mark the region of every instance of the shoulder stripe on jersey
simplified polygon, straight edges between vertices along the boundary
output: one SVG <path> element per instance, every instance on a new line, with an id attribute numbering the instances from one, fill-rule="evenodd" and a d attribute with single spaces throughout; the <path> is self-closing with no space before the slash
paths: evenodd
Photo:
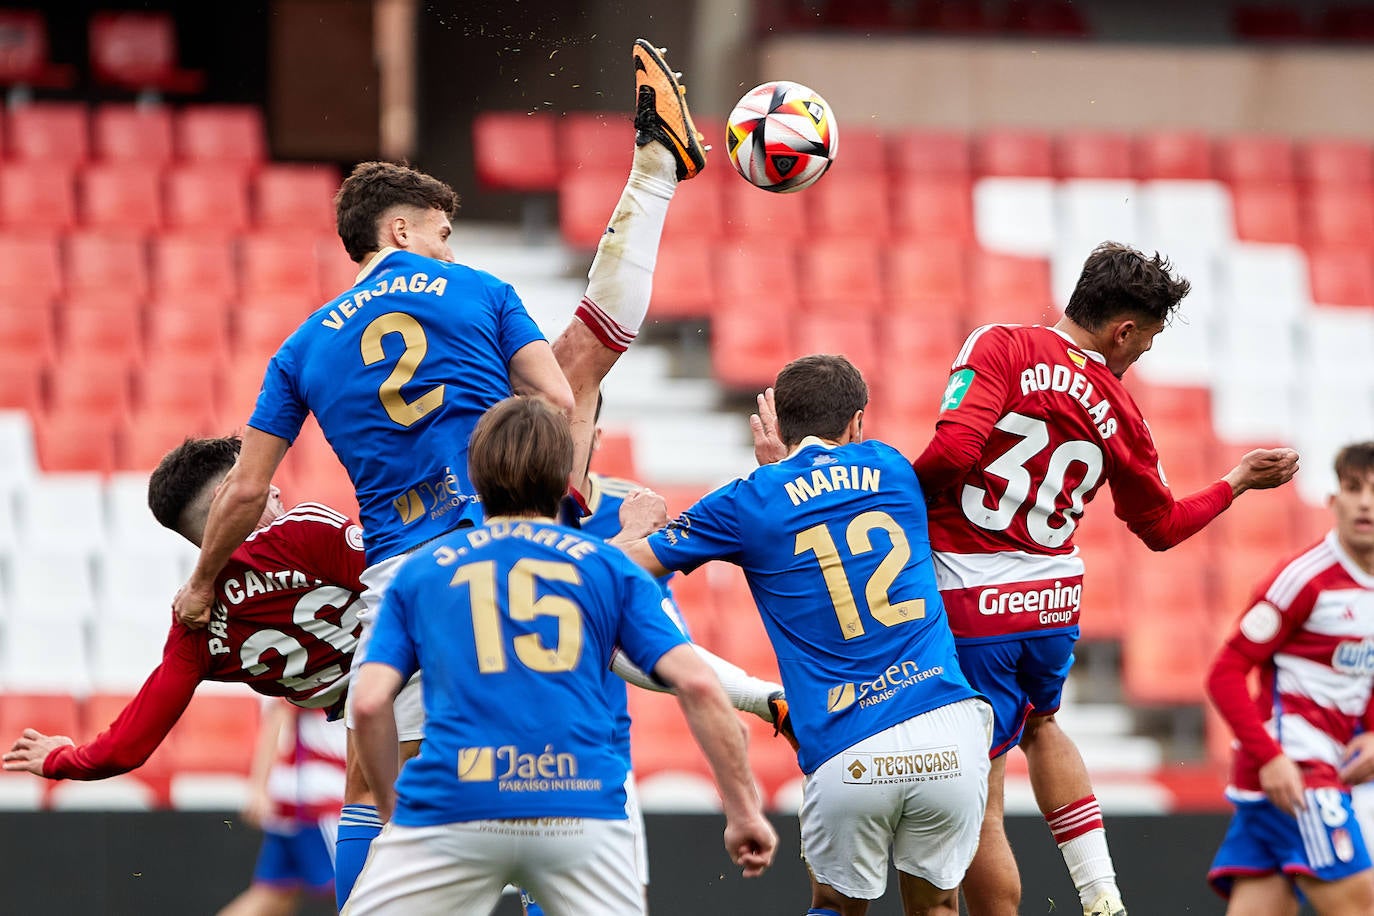
<path id="1" fill-rule="evenodd" d="M 345 524 L 349 521 L 348 517 L 344 514 L 326 505 L 315 502 L 305 502 L 297 505 L 290 511 L 294 512 L 303 510 L 310 513 L 314 513 L 332 517 Z"/>
<path id="2" fill-rule="evenodd" d="M 1270 602 L 1281 609 L 1286 609 L 1309 582 L 1324 569 L 1335 561 L 1335 557 L 1327 544 L 1323 541 L 1294 560 L 1281 571 L 1267 590 L 1265 596 Z"/>
<path id="3" fill-rule="evenodd" d="M 951 368 L 956 369 L 967 362 L 973 348 L 980 337 L 989 330 L 999 327 L 1005 327 L 1005 324 L 987 324 L 977 328 L 969 335 L 952 364 Z"/>

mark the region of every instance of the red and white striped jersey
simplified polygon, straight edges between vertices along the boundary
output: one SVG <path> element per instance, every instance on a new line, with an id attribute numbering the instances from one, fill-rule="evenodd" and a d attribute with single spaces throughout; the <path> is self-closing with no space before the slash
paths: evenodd
<path id="1" fill-rule="evenodd" d="M 1299 764 L 1309 787 L 1343 786 L 1336 773 L 1342 763 L 1345 747 L 1367 716 L 1374 682 L 1374 576 L 1365 573 L 1347 556 L 1333 532 L 1263 581 L 1251 608 L 1242 615 L 1228 645 L 1260 668 L 1260 691 L 1253 704 L 1268 733 L 1287 756 Z M 1260 791 L 1258 769 L 1267 760 L 1263 750 L 1237 742 L 1232 778 L 1235 790 Z"/>
<path id="2" fill-rule="evenodd" d="M 290 719 L 294 727 L 283 727 L 279 742 L 279 754 L 268 776 L 267 792 L 273 803 L 273 817 L 284 826 L 293 823 L 313 823 L 328 818 L 338 818 L 343 801 L 346 764 L 346 728 L 341 718 L 331 722 L 323 711 L 295 708 Z"/>

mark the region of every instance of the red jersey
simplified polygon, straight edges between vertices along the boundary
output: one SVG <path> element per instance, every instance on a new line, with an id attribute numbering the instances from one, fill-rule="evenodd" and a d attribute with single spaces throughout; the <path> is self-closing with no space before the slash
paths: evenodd
<path id="1" fill-rule="evenodd" d="M 1231 489 L 1223 480 L 1185 500 L 1175 501 L 1164 478 L 1151 435 L 1133 399 L 1099 353 L 1079 347 L 1066 333 L 1043 326 L 987 325 L 972 332 L 954 362 L 934 439 L 914 464 L 927 497 L 931 537 L 939 581 L 956 637 L 995 637 L 1077 626 L 1083 569 L 1072 542 L 1078 520 L 1103 483 L 1111 486 L 1118 516 L 1153 549 L 1169 548 L 1197 531 L 1231 503 Z"/>
<path id="2" fill-rule="evenodd" d="M 184 711 L 201 680 L 246 683 L 259 694 L 282 697 L 304 708 L 341 709 L 358 637 L 364 558 L 361 529 L 346 517 L 320 504 L 302 503 L 251 536 L 235 551 L 216 581 L 210 624 L 196 631 L 173 622 L 161 662 L 115 722 L 86 746 L 56 748 L 44 761 L 44 775 L 53 778 L 100 779 L 136 768 L 152 754 Z"/>
<path id="3" fill-rule="evenodd" d="M 1261 793 L 1258 770 L 1281 752 L 1299 764 L 1307 787 L 1344 787 L 1337 774 L 1352 736 L 1371 727 L 1370 697 L 1374 687 L 1374 576 L 1364 573 L 1348 556 L 1333 533 L 1264 579 L 1209 676 L 1208 692 L 1237 737 L 1232 774 L 1232 794 Z M 1259 667 L 1259 695 L 1251 699 L 1245 682 L 1249 669 Z"/>

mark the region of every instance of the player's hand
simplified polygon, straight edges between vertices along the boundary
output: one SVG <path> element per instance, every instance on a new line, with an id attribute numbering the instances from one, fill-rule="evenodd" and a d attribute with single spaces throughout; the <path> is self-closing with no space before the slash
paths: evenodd
<path id="1" fill-rule="evenodd" d="M 1232 487 L 1234 495 L 1238 495 L 1248 489 L 1268 489 L 1280 486 L 1291 480 L 1299 468 L 1299 457 L 1297 452 L 1288 448 L 1253 450 L 1242 457 L 1241 461 L 1225 478 Z"/>
<path id="2" fill-rule="evenodd" d="M 645 537 L 667 525 L 670 520 L 667 513 L 666 502 L 662 496 L 648 488 L 641 488 L 633 491 L 623 500 L 620 511 L 621 533 L 617 536 L 618 540 L 633 540 Z"/>
<path id="3" fill-rule="evenodd" d="M 1357 785 L 1374 778 L 1374 732 L 1366 732 L 1356 736 L 1348 743 L 1341 767 L 1338 774 L 1342 781 L 1350 785 Z"/>
<path id="4" fill-rule="evenodd" d="M 1261 767 L 1258 774 L 1261 786 L 1267 798 L 1280 810 L 1296 815 L 1305 809 L 1304 794 L 1304 784 L 1299 766 L 1285 754 L 1280 754 Z"/>
<path id="5" fill-rule="evenodd" d="M 271 799 L 265 791 L 256 791 L 251 793 L 240 814 L 241 819 L 246 823 L 260 830 L 272 812 L 273 804 Z"/>
<path id="6" fill-rule="evenodd" d="M 754 449 L 757 462 L 761 466 L 777 462 L 786 457 L 787 451 L 781 439 L 777 420 L 773 388 L 769 387 L 757 397 L 758 412 L 750 416 L 750 425 L 754 441 Z"/>
<path id="7" fill-rule="evenodd" d="M 214 597 L 212 588 L 198 589 L 188 582 L 179 589 L 173 601 L 173 609 L 176 620 L 190 629 L 201 629 L 209 623 L 211 614 L 210 610 Z"/>
<path id="8" fill-rule="evenodd" d="M 771 865 L 777 846 L 777 835 L 771 824 L 760 812 L 748 818 L 728 821 L 724 834 L 726 848 L 735 864 L 742 867 L 744 878 L 758 877 Z"/>
<path id="9" fill-rule="evenodd" d="M 43 765 L 49 753 L 59 747 L 66 746 L 74 746 L 75 742 L 67 736 L 48 736 L 30 728 L 24 730 L 21 736 L 3 757 L 3 769 L 7 771 L 25 771 L 43 777 Z"/>

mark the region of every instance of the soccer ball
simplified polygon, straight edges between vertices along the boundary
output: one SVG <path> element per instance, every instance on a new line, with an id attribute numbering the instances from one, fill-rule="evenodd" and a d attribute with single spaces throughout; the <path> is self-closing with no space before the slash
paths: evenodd
<path id="1" fill-rule="evenodd" d="M 797 82 L 771 81 L 756 87 L 741 98 L 728 118 L 726 144 L 730 160 L 738 172 L 754 186 L 773 192 L 788 193 L 802 190 L 817 181 L 830 166 L 838 150 L 838 130 L 831 108 L 819 94 Z"/>

